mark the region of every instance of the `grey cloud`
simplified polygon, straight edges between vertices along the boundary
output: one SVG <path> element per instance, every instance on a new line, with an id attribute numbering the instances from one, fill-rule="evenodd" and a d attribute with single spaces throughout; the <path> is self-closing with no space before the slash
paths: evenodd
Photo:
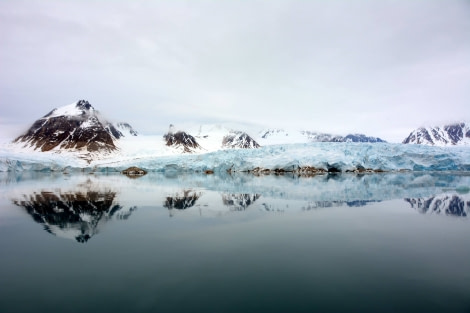
<path id="1" fill-rule="evenodd" d="M 468 82 L 470 78 L 470 4 L 464 1 L 363 1 L 66 1 L 1 1 L 0 6 L 1 50 L 0 95 L 2 119 L 29 123 L 53 108 L 85 98 L 111 119 L 128 121 L 143 133 L 164 132 L 169 123 L 183 124 L 211 122 L 232 122 L 307 129 L 339 133 L 362 132 L 394 141 L 403 139 L 409 130 L 426 123 L 435 124 L 470 117 Z"/>

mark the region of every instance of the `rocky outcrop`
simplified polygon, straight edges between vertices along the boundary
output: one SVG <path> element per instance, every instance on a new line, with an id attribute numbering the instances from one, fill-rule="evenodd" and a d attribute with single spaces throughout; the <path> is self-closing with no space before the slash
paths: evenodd
<path id="1" fill-rule="evenodd" d="M 144 175 L 147 174 L 147 171 L 143 169 L 133 166 L 122 171 L 122 174 L 126 175 L 130 177 L 139 177 Z"/>

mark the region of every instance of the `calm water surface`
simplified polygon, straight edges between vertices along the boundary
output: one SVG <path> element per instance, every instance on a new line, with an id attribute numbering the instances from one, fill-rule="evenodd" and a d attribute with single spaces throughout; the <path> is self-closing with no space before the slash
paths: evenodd
<path id="1" fill-rule="evenodd" d="M 120 175 L 62 175 L 26 173 L 22 175 L 4 174 L 0 178 L 0 312 L 470 312 L 470 176 L 456 173 L 345 175 L 306 177 L 237 175 L 233 176 L 175 175 L 150 174 L 134 180 Z"/>

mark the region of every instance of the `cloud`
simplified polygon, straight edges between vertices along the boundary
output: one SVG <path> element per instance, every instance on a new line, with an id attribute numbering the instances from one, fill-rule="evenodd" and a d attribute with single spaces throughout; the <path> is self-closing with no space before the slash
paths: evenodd
<path id="1" fill-rule="evenodd" d="M 21 119 L 22 124 L 31 122 L 52 108 L 85 98 L 111 119 L 128 121 L 142 132 L 165 132 L 169 123 L 182 124 L 216 121 L 223 123 L 234 122 L 342 133 L 361 132 L 400 142 L 408 133 L 398 134 L 398 130 L 412 129 L 425 123 L 440 123 L 470 116 L 470 94 L 466 82 L 470 81 L 470 43 L 467 31 L 470 27 L 470 4 L 465 1 L 292 1 L 119 1 L 4 1 L 0 3 L 1 52 L 0 94 L 2 103 L 0 114 L 6 119 Z"/>

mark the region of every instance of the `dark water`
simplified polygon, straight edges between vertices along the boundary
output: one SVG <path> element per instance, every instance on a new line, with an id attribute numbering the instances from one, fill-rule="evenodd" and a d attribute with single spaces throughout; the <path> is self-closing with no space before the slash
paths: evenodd
<path id="1" fill-rule="evenodd" d="M 272 176 L 256 177 L 247 175 L 225 176 L 203 175 L 167 176 L 152 174 L 136 180 L 121 176 L 30 174 L 20 176 L 5 174 L 0 177 L 0 312 L 470 312 L 470 176 L 455 173 L 346 175 L 307 177 Z"/>

